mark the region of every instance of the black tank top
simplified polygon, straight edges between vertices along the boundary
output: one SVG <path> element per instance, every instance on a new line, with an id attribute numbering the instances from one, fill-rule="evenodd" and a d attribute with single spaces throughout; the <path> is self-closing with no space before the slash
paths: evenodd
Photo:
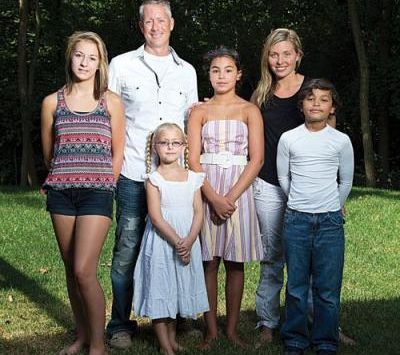
<path id="1" fill-rule="evenodd" d="M 298 101 L 298 95 L 300 90 L 309 79 L 305 77 L 301 88 L 293 96 L 286 98 L 280 98 L 274 95 L 267 101 L 262 104 L 261 109 L 264 125 L 265 152 L 264 159 L 264 164 L 258 176 L 265 181 L 271 184 L 279 186 L 276 164 L 277 150 L 277 146 L 280 138 L 283 133 L 296 127 L 304 123 L 304 116 L 297 107 Z"/>

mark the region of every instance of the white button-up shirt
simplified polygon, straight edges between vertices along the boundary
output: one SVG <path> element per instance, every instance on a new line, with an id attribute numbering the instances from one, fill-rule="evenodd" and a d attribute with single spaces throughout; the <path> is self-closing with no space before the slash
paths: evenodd
<path id="1" fill-rule="evenodd" d="M 121 96 L 125 106 L 126 124 L 126 130 L 124 158 L 121 174 L 130 179 L 137 181 L 143 181 L 145 172 L 146 147 L 148 136 L 157 126 L 165 122 L 174 122 L 184 129 L 185 119 L 187 118 L 188 108 L 194 103 L 198 101 L 196 72 L 192 65 L 178 57 L 174 50 L 170 48 L 174 63 L 170 64 L 164 76 L 159 78 L 149 64 L 144 61 L 144 45 L 136 50 L 122 54 L 112 59 L 109 69 L 109 88 Z"/>

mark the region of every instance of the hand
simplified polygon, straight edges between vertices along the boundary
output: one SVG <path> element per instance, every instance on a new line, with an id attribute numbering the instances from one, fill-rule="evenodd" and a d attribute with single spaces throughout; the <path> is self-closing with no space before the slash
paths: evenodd
<path id="1" fill-rule="evenodd" d="M 191 245 L 190 241 L 187 240 L 188 238 L 182 238 L 176 242 L 175 245 L 175 249 L 178 256 L 181 259 L 182 263 L 186 265 L 190 263 L 190 255 Z M 190 246 L 188 249 L 188 244 L 190 244 Z"/>
<path id="2" fill-rule="evenodd" d="M 189 254 L 181 257 L 180 258 L 183 264 L 188 265 L 190 262 L 190 252 Z"/>
<path id="3" fill-rule="evenodd" d="M 212 207 L 216 216 L 221 220 L 224 221 L 229 218 L 233 214 L 236 209 L 235 203 L 229 198 L 230 197 L 217 195 L 217 198 L 212 201 L 211 202 Z"/>
<path id="4" fill-rule="evenodd" d="M 186 265 L 190 263 L 190 253 L 192 244 L 187 237 L 186 238 L 182 238 L 175 243 L 175 249 L 178 256 L 181 259 L 182 263 Z"/>
<path id="5" fill-rule="evenodd" d="M 195 108 L 197 106 L 201 105 L 210 100 L 209 98 L 204 98 L 204 101 L 199 101 L 194 103 L 189 107 L 188 111 L 188 115 L 190 115 L 190 114 L 194 107 Z"/>
<path id="6" fill-rule="evenodd" d="M 181 257 L 190 253 L 193 243 L 188 237 L 184 237 L 186 238 L 181 238 L 179 242 L 177 243 L 175 247 L 177 254 Z"/>
<path id="7" fill-rule="evenodd" d="M 210 208 L 210 216 L 211 220 L 215 225 L 219 225 L 224 223 L 224 220 L 221 220 L 213 210 L 214 209 Z"/>

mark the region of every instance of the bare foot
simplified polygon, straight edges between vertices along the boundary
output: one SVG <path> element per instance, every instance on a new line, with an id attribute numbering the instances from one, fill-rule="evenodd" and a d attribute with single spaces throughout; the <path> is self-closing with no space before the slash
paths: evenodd
<path id="1" fill-rule="evenodd" d="M 176 352 L 181 352 L 186 351 L 186 348 L 178 343 L 174 343 L 176 344 L 172 344 L 173 350 Z"/>
<path id="2" fill-rule="evenodd" d="M 107 354 L 106 349 L 104 345 L 105 344 L 101 344 L 97 346 L 91 346 L 89 350 L 89 355 L 105 355 Z"/>
<path id="3" fill-rule="evenodd" d="M 171 350 L 160 348 L 160 354 L 169 355 L 175 355 L 175 354 L 174 350 L 170 349 Z"/>
<path id="4" fill-rule="evenodd" d="M 213 337 L 211 336 L 206 336 L 203 341 L 199 346 L 199 350 L 206 351 L 211 350 L 212 347 L 214 342 L 215 342 L 218 340 L 218 336 Z"/>
<path id="5" fill-rule="evenodd" d="M 241 347 L 239 348 L 245 349 L 249 347 L 249 344 L 247 343 L 242 339 L 241 339 L 237 333 L 230 335 L 227 334 L 227 336 L 228 340 L 236 346 Z"/>
<path id="6" fill-rule="evenodd" d="M 75 355 L 79 353 L 83 348 L 85 346 L 85 342 L 84 341 L 80 339 L 76 339 L 73 343 L 63 348 L 59 353 L 59 355 Z"/>
<path id="7" fill-rule="evenodd" d="M 356 341 L 342 332 L 343 331 L 339 331 L 339 340 L 343 345 L 348 346 L 354 346 L 356 345 Z"/>
<path id="8" fill-rule="evenodd" d="M 260 340 L 256 343 L 255 348 L 258 349 L 264 345 L 265 345 L 269 344 L 273 342 L 273 329 L 263 326 L 260 332 L 259 339 Z"/>

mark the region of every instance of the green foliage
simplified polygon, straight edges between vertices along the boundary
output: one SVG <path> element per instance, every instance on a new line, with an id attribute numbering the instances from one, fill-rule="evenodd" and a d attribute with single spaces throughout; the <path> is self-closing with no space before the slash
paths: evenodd
<path id="1" fill-rule="evenodd" d="M 0 354 L 55 354 L 68 342 L 72 340 L 73 325 L 66 291 L 63 265 L 58 251 L 49 216 L 45 210 L 45 198 L 36 191 L 1 187 L 0 192 L 0 324 Z M 358 344 L 355 348 L 340 347 L 340 354 L 398 354 L 398 315 L 400 311 L 400 280 L 398 276 L 398 256 L 400 252 L 400 221 L 398 217 L 400 213 L 400 192 L 354 188 L 346 207 L 346 256 L 342 294 L 341 325 L 346 333 L 355 337 Z M 276 340 L 272 345 L 256 351 L 253 346 L 257 340 L 255 308 L 255 295 L 259 274 L 258 263 L 248 263 L 246 267 L 246 281 L 239 329 L 244 338 L 252 345 L 250 349 L 242 350 L 232 347 L 223 336 L 211 354 L 281 354 L 281 344 Z M 125 351 L 109 351 L 113 354 L 154 354 L 157 350 L 154 336 L 147 319 L 140 319 L 141 331 L 134 341 L 134 347 Z M 109 320 L 112 296 L 109 272 L 112 253 L 114 226 L 105 244 L 99 265 L 98 274 L 106 295 L 107 305 L 107 318 Z M 201 342 L 199 332 L 178 335 L 183 344 L 189 348 L 188 353 L 201 354 L 195 347 Z M 225 321 L 224 287 L 224 274 L 222 269 L 219 276 L 219 326 L 223 329 Z M 194 327 L 202 329 L 202 320 L 193 323 Z"/>
<path id="2" fill-rule="evenodd" d="M 209 50 L 221 44 L 237 48 L 242 58 L 244 77 L 241 93 L 245 98 L 249 98 L 258 81 L 260 69 L 260 59 L 263 41 L 271 30 L 278 27 L 290 27 L 295 29 L 302 38 L 305 54 L 299 71 L 310 77 L 325 77 L 334 81 L 344 101 L 343 109 L 338 113 L 338 127 L 350 135 L 355 146 L 357 164 L 362 167 L 362 142 L 359 128 L 358 65 L 347 15 L 346 1 L 313 1 L 287 0 L 277 1 L 247 0 L 201 1 L 177 0 L 171 2 L 176 25 L 172 34 L 171 43 L 182 58 L 193 64 L 199 73 L 199 97 L 208 97 L 212 94 L 206 74 L 202 68 L 202 57 Z M 64 82 L 64 54 L 66 38 L 76 30 L 91 30 L 100 34 L 106 43 L 110 58 L 139 46 L 143 40 L 138 25 L 138 9 L 141 1 L 137 0 L 38 0 L 42 31 L 39 38 L 35 38 L 32 16 L 30 12 L 28 59 L 29 64 L 34 42 L 38 40 L 40 45 L 33 96 L 33 128 L 32 137 L 39 177 L 43 180 L 45 173 L 40 152 L 40 105 L 43 97 L 59 88 Z M 3 40 L 0 45 L 0 71 L 5 74 L 0 79 L 0 132 L 0 183 L 16 184 L 18 180 L 21 150 L 21 129 L 17 91 L 16 57 L 17 53 L 18 9 L 16 1 L 2 0 L 0 4 L 0 35 Z M 400 2 L 394 0 L 390 42 L 390 58 L 383 64 L 379 58 L 382 43 L 379 34 L 382 1 L 374 2 L 360 2 L 362 27 L 367 46 L 370 64 L 371 77 L 370 90 L 371 123 L 376 144 L 379 139 L 376 127 L 376 121 L 384 98 L 389 96 L 389 123 L 391 132 L 397 132 L 400 127 L 400 67 L 399 63 L 400 41 Z M 392 177 L 399 174 L 396 167 L 400 161 L 400 138 L 396 135 L 391 135 L 390 142 Z"/>

